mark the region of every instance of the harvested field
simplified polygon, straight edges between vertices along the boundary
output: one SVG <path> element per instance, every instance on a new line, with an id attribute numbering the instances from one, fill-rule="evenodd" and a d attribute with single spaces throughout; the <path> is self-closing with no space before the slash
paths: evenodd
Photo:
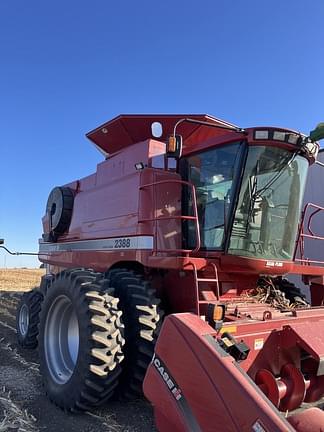
<path id="1" fill-rule="evenodd" d="M 46 273 L 43 269 L 0 269 L 0 291 L 27 291 L 31 289 L 36 286 L 39 286 L 41 277 Z"/>
<path id="2" fill-rule="evenodd" d="M 28 290 L 37 285 L 44 270 L 0 269 L 0 432 L 18 431 L 33 432 L 119 432 L 155 432 L 151 406 L 144 400 L 129 402 L 111 401 L 90 413 L 78 414 L 67 414 L 49 402 L 44 393 L 41 376 L 39 370 L 37 350 L 26 350 L 19 347 L 16 340 L 15 319 L 16 308 L 23 291 Z"/>

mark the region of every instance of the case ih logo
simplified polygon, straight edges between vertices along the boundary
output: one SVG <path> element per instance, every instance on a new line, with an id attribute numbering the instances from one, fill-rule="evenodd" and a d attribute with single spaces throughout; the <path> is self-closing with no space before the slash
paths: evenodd
<path id="1" fill-rule="evenodd" d="M 171 378 L 169 374 L 166 370 L 161 361 L 155 354 L 152 360 L 152 361 L 155 367 L 168 387 L 175 399 L 178 401 L 182 398 L 181 390 L 180 390 Z"/>

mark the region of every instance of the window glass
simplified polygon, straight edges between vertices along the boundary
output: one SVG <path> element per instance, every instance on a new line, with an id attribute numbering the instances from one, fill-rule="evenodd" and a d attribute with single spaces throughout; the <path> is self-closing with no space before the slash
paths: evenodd
<path id="1" fill-rule="evenodd" d="M 245 256 L 267 259 L 291 259 L 293 254 L 298 223 L 300 215 L 308 165 L 308 161 L 304 157 L 295 155 L 284 149 L 268 146 L 257 146 L 249 148 L 241 189 L 230 240 L 229 253 Z"/>
<path id="2" fill-rule="evenodd" d="M 152 168 L 156 168 L 165 169 L 165 154 L 160 154 L 160 155 L 153 156 L 151 160 Z"/>
<path id="3" fill-rule="evenodd" d="M 202 248 L 207 249 L 218 249 L 223 247 L 225 229 L 228 223 L 231 209 L 234 199 L 233 193 L 234 185 L 238 172 L 239 155 L 241 146 L 240 143 L 236 143 L 218 148 L 214 148 L 192 156 L 186 159 L 186 168 L 188 181 L 193 183 L 196 189 L 197 203 Z M 194 225 L 186 223 L 188 229 L 184 229 L 184 234 L 189 242 L 189 247 L 193 247 L 195 239 Z M 186 209 L 191 209 L 192 203 L 189 198 L 190 202 L 185 205 Z"/>

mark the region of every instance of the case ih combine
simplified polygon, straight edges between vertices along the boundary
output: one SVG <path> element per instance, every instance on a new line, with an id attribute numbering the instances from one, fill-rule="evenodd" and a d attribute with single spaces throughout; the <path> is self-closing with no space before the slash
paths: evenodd
<path id="1" fill-rule="evenodd" d="M 117 117 L 86 135 L 107 156 L 94 174 L 61 187 L 54 188 L 49 197 L 43 222 L 44 231 L 39 251 L 41 261 L 46 264 L 47 271 L 40 288 L 24 295 L 17 313 L 18 338 L 23 347 L 39 347 L 40 364 L 46 392 L 55 404 L 69 411 L 87 410 L 107 400 L 114 394 L 129 398 L 141 396 L 142 390 L 154 407 L 156 423 L 159 431 L 304 431 L 324 431 L 323 397 L 324 393 L 324 266 L 304 258 L 305 239 L 319 240 L 320 236 L 312 231 L 312 218 L 324 208 L 309 203 L 302 212 L 303 194 L 308 167 L 315 162 L 319 146 L 316 141 L 323 137 L 322 127 L 318 128 L 307 137 L 289 129 L 264 127 L 244 129 L 206 115 L 130 115 Z M 296 287 L 283 277 L 288 274 L 301 275 L 312 291 L 310 305 Z"/>

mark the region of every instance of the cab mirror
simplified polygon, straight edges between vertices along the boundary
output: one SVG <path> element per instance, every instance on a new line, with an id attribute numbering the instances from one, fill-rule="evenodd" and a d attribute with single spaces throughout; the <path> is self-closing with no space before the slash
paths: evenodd
<path id="1" fill-rule="evenodd" d="M 4 242 L 4 239 L 0 239 L 0 245 L 4 244 L 5 240 Z"/>
<path id="2" fill-rule="evenodd" d="M 324 123 L 319 123 L 314 130 L 310 132 L 309 139 L 310 137 L 311 141 L 318 141 L 322 139 L 324 139 Z"/>
<path id="3" fill-rule="evenodd" d="M 182 151 L 182 144 L 183 140 L 181 135 L 172 135 L 168 137 L 167 148 L 167 155 L 168 157 L 172 157 L 178 159 L 181 157 Z"/>

